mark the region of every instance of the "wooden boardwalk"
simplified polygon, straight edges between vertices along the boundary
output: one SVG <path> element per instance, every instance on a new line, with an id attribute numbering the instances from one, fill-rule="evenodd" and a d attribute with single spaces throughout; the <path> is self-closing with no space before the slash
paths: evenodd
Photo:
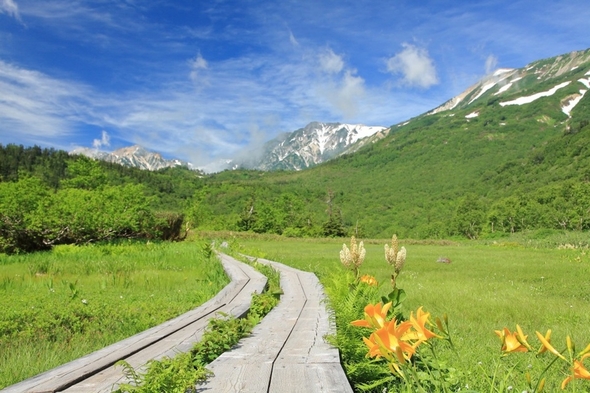
<path id="1" fill-rule="evenodd" d="M 337 349 L 326 343 L 323 336 L 334 332 L 323 300 L 325 296 L 321 285 L 313 273 L 303 272 L 275 262 L 260 260 L 280 271 L 283 294 L 279 303 L 253 331 L 251 335 L 241 341 L 237 347 L 221 356 L 207 367 L 216 375 L 197 387 L 197 392 L 353 392 L 341 366 Z M 209 319 L 219 311 L 240 317 L 248 312 L 252 292 L 261 292 L 266 283 L 266 278 L 249 266 L 221 254 L 222 263 L 232 281 L 215 297 L 196 309 L 169 321 L 81 358 L 4 389 L 2 393 L 46 393 L 61 392 L 100 393 L 112 392 L 117 385 L 126 382 L 122 367 L 113 365 L 122 358 L 135 368 L 141 370 L 149 360 L 171 357 L 180 352 L 188 351 L 201 338 Z"/>
<path id="2" fill-rule="evenodd" d="M 341 366 L 338 351 L 324 340 L 324 335 L 334 333 L 334 328 L 330 323 L 328 313 L 323 301 L 325 297 L 321 284 L 313 273 L 305 272 L 275 262 L 259 259 L 258 262 L 269 264 L 281 273 L 280 283 L 284 293 L 279 304 L 254 329 L 251 335 L 241 341 L 237 348 L 223 354 L 207 367 L 216 375 L 198 387 L 197 392 L 289 393 L 324 392 L 345 393 L 353 391 Z"/>

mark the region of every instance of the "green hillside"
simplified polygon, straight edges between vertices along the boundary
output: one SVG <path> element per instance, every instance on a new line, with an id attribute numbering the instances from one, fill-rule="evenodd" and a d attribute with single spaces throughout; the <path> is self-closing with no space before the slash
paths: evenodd
<path id="1" fill-rule="evenodd" d="M 202 201 L 217 217 L 230 209 L 235 216 L 252 211 L 281 210 L 278 201 L 280 196 L 289 195 L 303 202 L 300 220 L 317 226 L 328 219 L 328 192 L 333 194 L 332 211 L 341 210 L 345 227 L 350 233 L 358 224 L 363 235 L 374 237 L 388 236 L 393 232 L 412 237 L 442 237 L 452 235 L 476 237 L 488 232 L 508 232 L 534 228 L 588 229 L 590 205 L 582 198 L 587 193 L 590 168 L 588 148 L 590 107 L 590 97 L 585 95 L 568 115 L 562 111 L 563 102 L 586 87 L 579 79 L 589 79 L 590 54 L 588 50 L 534 63 L 518 71 L 520 78 L 516 84 L 501 94 L 495 95 L 504 85 L 499 84 L 466 105 L 478 93 L 476 88 L 454 109 L 420 116 L 402 125 L 392 126 L 388 136 L 357 152 L 305 171 L 294 173 L 225 172 L 207 179 L 209 191 Z M 565 81 L 571 82 L 553 94 L 523 105 L 500 105 L 504 102 L 550 90 Z M 579 61 L 576 67 L 571 66 L 573 59 Z M 478 112 L 477 117 L 467 116 Z"/>
<path id="2" fill-rule="evenodd" d="M 82 200 L 91 200 L 96 204 L 114 200 L 117 193 L 126 197 L 113 203 L 126 212 L 125 198 L 144 216 L 140 221 L 131 218 L 114 232 L 112 236 L 161 237 L 165 227 L 178 224 L 178 217 L 184 217 L 184 227 L 207 230 L 238 230 L 282 234 L 286 236 L 329 236 L 390 237 L 393 232 L 404 237 L 423 238 L 499 236 L 525 230 L 590 230 L 590 94 L 585 94 L 590 88 L 590 49 L 539 61 L 517 70 L 502 70 L 484 79 L 459 96 L 428 113 L 391 127 L 386 137 L 366 144 L 357 151 L 313 168 L 297 172 L 227 171 L 209 176 L 179 168 L 149 172 L 68 155 L 64 152 L 12 146 L 0 147 L 0 233 L 12 233 L 14 219 L 28 234 L 54 233 L 46 242 L 57 244 L 67 241 L 62 229 L 48 228 L 55 223 L 37 217 L 45 211 L 62 218 L 58 206 L 69 203 L 89 207 Z M 164 212 L 177 218 L 164 225 L 161 217 Z M 19 199 L 13 196 L 20 187 L 26 197 Z M 94 241 L 95 237 L 83 235 L 79 241 Z M 148 230 L 160 221 L 158 233 Z M 26 179 L 37 178 L 37 184 Z"/>

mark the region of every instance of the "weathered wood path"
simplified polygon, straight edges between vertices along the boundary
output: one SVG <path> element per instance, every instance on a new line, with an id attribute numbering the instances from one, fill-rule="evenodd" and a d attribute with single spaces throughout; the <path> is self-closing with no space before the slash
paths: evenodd
<path id="1" fill-rule="evenodd" d="M 324 296 L 322 287 L 314 274 L 297 270 L 275 262 L 260 260 L 280 271 L 283 294 L 280 302 L 254 330 L 252 335 L 241 341 L 238 347 L 224 354 L 208 366 L 216 374 L 204 384 L 196 386 L 198 392 L 353 392 L 340 364 L 338 351 L 324 341 L 323 336 L 333 332 L 323 300 Z M 219 294 L 198 308 L 169 321 L 81 358 L 6 388 L 1 393 L 34 393 L 73 392 L 86 393 L 111 392 L 119 383 L 126 382 L 122 367 L 113 365 L 123 359 L 140 371 L 149 360 L 171 357 L 180 352 L 188 351 L 201 338 L 209 319 L 219 312 L 241 317 L 248 312 L 252 292 L 262 292 L 267 279 L 249 266 L 221 253 L 223 266 L 232 280 Z"/>
<path id="2" fill-rule="evenodd" d="M 276 262 L 258 259 L 258 262 L 269 264 L 281 273 L 280 281 L 283 292 L 280 303 L 255 327 L 251 335 L 241 341 L 238 347 L 223 354 L 206 368 L 214 372 L 215 376 L 199 387 L 197 392 L 253 392 L 288 393 L 327 392 L 342 393 L 353 392 L 341 366 L 338 350 L 324 341 L 324 335 L 334 333 L 334 329 L 330 322 L 327 310 L 323 301 L 325 297 L 322 287 L 315 274 L 298 270 Z"/>

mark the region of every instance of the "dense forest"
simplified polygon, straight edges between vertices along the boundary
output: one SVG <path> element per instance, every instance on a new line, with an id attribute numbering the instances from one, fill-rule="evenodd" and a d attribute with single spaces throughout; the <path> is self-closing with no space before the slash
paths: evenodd
<path id="1" fill-rule="evenodd" d="M 183 210 L 187 200 L 193 195 L 198 174 L 187 171 L 175 170 L 152 173 L 93 160 L 83 156 L 71 156 L 65 151 L 12 145 L 0 146 L 0 252 L 14 253 L 48 249 L 57 244 L 79 244 L 124 238 L 139 238 L 173 240 L 181 238 L 186 228 L 183 223 Z"/>

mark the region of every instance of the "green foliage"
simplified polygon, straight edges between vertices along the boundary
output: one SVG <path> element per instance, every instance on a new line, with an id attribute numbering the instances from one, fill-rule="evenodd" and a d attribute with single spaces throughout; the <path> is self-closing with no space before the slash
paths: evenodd
<path id="1" fill-rule="evenodd" d="M 224 352 L 230 349 L 237 344 L 239 340 L 251 331 L 252 325 L 248 319 L 241 319 L 224 315 L 220 318 L 214 318 L 209 321 L 208 327 L 201 340 L 195 345 L 191 351 L 192 356 L 196 363 L 205 365 L 211 362 Z"/>
<path id="2" fill-rule="evenodd" d="M 50 248 L 42 242 L 42 235 L 30 225 L 34 213 L 43 199 L 48 197 L 51 194 L 42 186 L 40 181 L 36 178 L 30 177 L 25 177 L 16 182 L 8 182 L 0 183 L 0 252 L 11 253 L 27 252 L 39 249 L 45 249 Z"/>
<path id="3" fill-rule="evenodd" d="M 337 334 L 329 337 L 329 341 L 340 350 L 343 366 L 349 379 L 357 385 L 360 391 L 381 392 L 384 384 L 393 380 L 389 371 L 380 364 L 366 357 L 367 348 L 362 339 L 366 334 L 366 330 L 350 325 L 350 321 L 364 319 L 364 307 L 369 303 L 374 304 L 379 298 L 378 289 L 363 283 L 355 283 L 355 277 L 348 272 L 336 271 L 323 279 L 330 307 L 334 311 Z"/>
<path id="4" fill-rule="evenodd" d="M 147 243 L 126 241 L 115 244 L 96 244 L 88 246 L 60 245 L 47 252 L 8 256 L 0 253 L 0 389 L 118 341 L 170 319 L 199 305 L 213 296 L 227 284 L 228 280 L 220 263 L 204 258 L 198 243 Z"/>
<path id="5" fill-rule="evenodd" d="M 183 239 L 182 231 L 183 215 L 175 212 L 155 213 L 151 207 L 153 197 L 148 197 L 145 187 L 141 185 L 128 184 L 117 186 L 94 183 L 106 176 L 99 176 L 96 172 L 104 174 L 95 161 L 90 160 L 74 161 L 74 167 L 79 166 L 74 173 L 82 174 L 67 181 L 68 186 L 53 191 L 46 188 L 40 178 L 22 175 L 17 181 L 0 182 L 0 252 L 9 253 L 27 252 L 48 249 L 57 244 L 80 244 L 122 238 L 139 238 L 173 240 Z"/>
<path id="6" fill-rule="evenodd" d="M 197 391 L 195 386 L 198 381 L 204 381 L 208 377 L 212 375 L 201 363 L 197 362 L 192 358 L 190 353 L 182 353 L 173 358 L 165 358 L 159 361 L 149 361 L 147 365 L 148 372 L 144 375 L 140 375 L 126 361 L 121 361 L 116 364 L 123 367 L 127 379 L 132 381 L 132 384 L 121 384 L 116 392 L 125 393 L 160 393 L 164 392 L 169 393 L 193 393 Z"/>
<path id="7" fill-rule="evenodd" d="M 471 239 L 477 239 L 481 232 L 485 221 L 486 215 L 485 207 L 477 195 L 473 194 L 467 194 L 459 203 L 453 221 L 454 230 L 459 234 Z"/>

